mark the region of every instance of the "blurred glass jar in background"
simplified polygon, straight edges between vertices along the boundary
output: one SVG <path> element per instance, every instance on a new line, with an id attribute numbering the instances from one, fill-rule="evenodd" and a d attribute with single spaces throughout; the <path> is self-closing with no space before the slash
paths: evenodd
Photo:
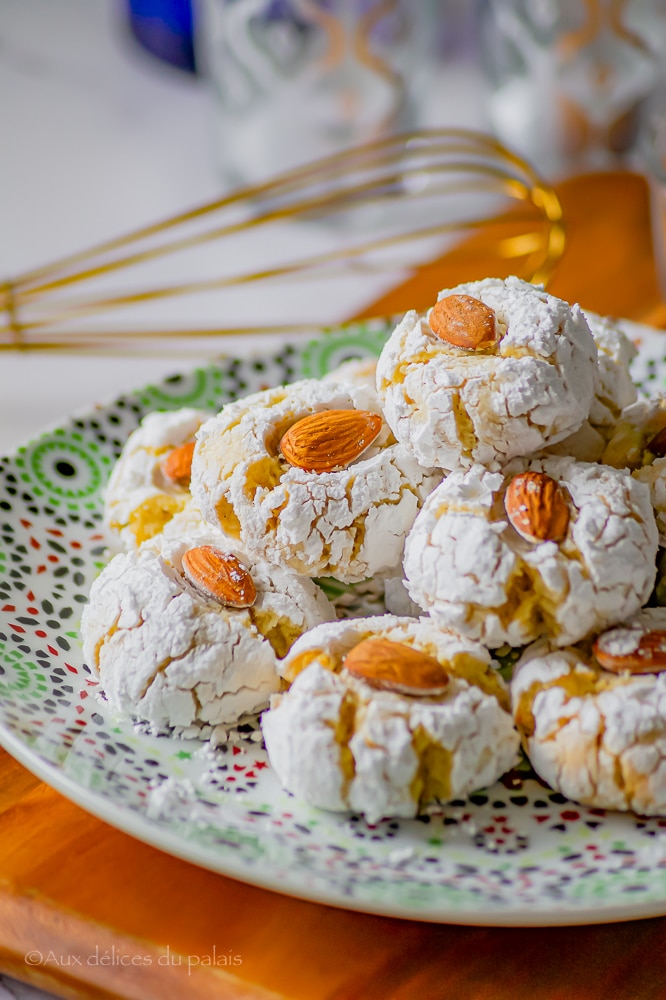
<path id="1" fill-rule="evenodd" d="M 482 26 L 483 62 L 490 85 L 489 114 L 498 138 L 550 176 L 584 169 L 605 167 L 617 162 L 633 149 L 638 136 L 644 104 L 660 79 L 666 51 L 666 0 L 484 0 Z"/>
<path id="2" fill-rule="evenodd" d="M 428 53 L 432 24 L 432 2 L 407 0 L 197 0 L 195 7 L 195 46 L 198 68 L 209 77 L 214 91 L 216 144 L 219 161 L 226 180 L 233 184 L 251 183 L 352 145 L 411 127 L 416 123 L 419 97 L 428 72 Z"/>

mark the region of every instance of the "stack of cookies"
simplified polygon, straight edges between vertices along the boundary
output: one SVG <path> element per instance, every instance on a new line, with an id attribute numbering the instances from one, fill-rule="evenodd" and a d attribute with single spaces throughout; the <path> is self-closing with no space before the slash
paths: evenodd
<path id="1" fill-rule="evenodd" d="M 109 484 L 106 506 L 108 532 L 122 549 L 94 584 L 82 624 L 85 655 L 113 708 L 161 727 L 189 727 L 203 738 L 263 708 L 262 729 L 271 764 L 284 788 L 319 808 L 362 812 L 370 820 L 409 815 L 491 784 L 515 764 L 521 740 L 535 769 L 552 787 L 581 802 L 649 814 L 666 812 L 666 680 L 666 622 L 660 609 L 644 609 L 654 590 L 659 540 L 666 534 L 666 401 L 637 399 L 628 368 L 635 350 L 619 328 L 516 278 L 482 280 L 444 291 L 426 316 L 409 311 L 387 340 L 376 366 L 347 364 L 322 380 L 307 379 L 235 400 L 211 418 L 194 411 L 150 415 L 130 439 Z M 347 588 L 371 579 L 385 590 L 387 614 L 348 619 L 316 583 L 324 576 Z M 508 683 L 499 671 L 504 654 L 522 650 Z"/>

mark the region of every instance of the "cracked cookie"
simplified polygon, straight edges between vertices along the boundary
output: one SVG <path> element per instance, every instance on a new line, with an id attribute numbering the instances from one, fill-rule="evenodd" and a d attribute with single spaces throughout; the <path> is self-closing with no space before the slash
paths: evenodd
<path id="1" fill-rule="evenodd" d="M 607 809 L 632 810 L 641 815 L 664 815 L 666 811 L 666 672 L 666 610 L 649 608 L 624 625 L 602 634 L 594 645 L 557 649 L 541 641 L 526 651 L 514 669 L 511 691 L 514 717 L 533 768 L 555 790 L 580 803 Z"/>
<path id="2" fill-rule="evenodd" d="M 583 311 L 598 350 L 597 381 L 589 417 L 574 434 L 546 449 L 544 453 L 571 456 L 580 461 L 599 462 L 623 409 L 636 401 L 637 391 L 630 374 L 630 364 L 637 354 L 637 348 L 613 320 L 587 311 Z"/>
<path id="3" fill-rule="evenodd" d="M 426 319 L 410 310 L 385 344 L 377 366 L 377 388 L 384 405 L 386 419 L 398 441 L 411 451 L 422 465 L 452 470 L 478 463 L 495 469 L 513 457 L 530 454 L 575 432 L 589 415 L 597 378 L 597 349 L 582 310 L 546 293 L 543 289 L 515 278 L 485 279 L 442 291 Z"/>
<path id="4" fill-rule="evenodd" d="M 453 473 L 431 494 L 417 518 L 405 546 L 404 568 L 409 594 L 442 628 L 452 628 L 495 649 L 505 643 L 518 647 L 546 635 L 558 645 L 569 645 L 633 613 L 647 601 L 654 583 L 657 533 L 647 488 L 623 471 L 561 457 L 530 461 L 515 460 L 500 474 L 477 465 L 465 472 Z"/>
<path id="5" fill-rule="evenodd" d="M 300 578 L 285 569 L 247 560 L 231 550 L 224 537 L 208 529 L 181 536 L 166 534 L 145 544 L 137 551 L 116 555 L 93 584 L 81 624 L 85 660 L 97 675 L 111 708 L 161 727 L 188 726 L 193 723 L 234 724 L 246 713 L 260 711 L 280 685 L 275 664 L 301 633 L 316 624 L 334 618 L 334 611 L 321 590 L 310 579 Z"/>
<path id="6" fill-rule="evenodd" d="M 364 814 L 370 823 L 389 816 L 414 816 L 431 801 L 447 801 L 492 783 L 515 763 L 519 739 L 508 711 L 508 691 L 485 647 L 437 628 L 428 622 L 388 615 L 321 625 L 299 639 L 278 669 L 292 683 L 288 691 L 271 698 L 271 709 L 262 715 L 262 729 L 271 764 L 285 788 L 316 807 L 332 810 L 353 810 Z"/>
<path id="7" fill-rule="evenodd" d="M 381 414 L 375 393 L 349 384 L 303 380 L 284 387 L 267 390 L 229 404 L 199 430 L 193 462 L 192 493 L 206 521 L 239 539 L 247 552 L 308 576 L 331 576 L 347 583 L 378 575 L 395 573 L 399 566 L 405 537 L 423 500 L 442 476 L 419 466 L 415 459 L 394 439 Z"/>
<path id="8" fill-rule="evenodd" d="M 195 432 L 211 414 L 189 408 L 168 412 L 156 411 L 148 414 L 137 429 L 130 435 L 113 470 L 105 492 L 104 522 L 113 541 L 117 541 L 122 549 L 132 549 L 159 533 L 174 515 L 182 510 L 190 498 L 189 488 Z"/>

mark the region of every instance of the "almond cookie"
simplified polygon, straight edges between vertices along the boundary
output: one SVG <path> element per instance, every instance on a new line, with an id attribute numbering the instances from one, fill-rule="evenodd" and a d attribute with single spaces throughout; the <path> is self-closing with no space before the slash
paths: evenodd
<path id="1" fill-rule="evenodd" d="M 597 382 L 588 420 L 584 421 L 578 431 L 546 450 L 550 454 L 567 455 L 582 461 L 599 461 L 623 409 L 636 401 L 637 391 L 630 374 L 630 364 L 637 354 L 637 350 L 633 343 L 612 319 L 585 310 L 585 316 L 593 336 L 598 352 Z"/>
<path id="2" fill-rule="evenodd" d="M 190 497 L 189 488 L 194 439 L 197 430 L 210 415 L 202 411 L 187 408 L 168 412 L 154 412 L 147 415 L 136 430 L 130 435 L 113 470 L 106 489 L 104 519 L 110 535 L 124 550 L 132 549 L 160 532 L 168 521 L 185 506 Z"/>
<path id="3" fill-rule="evenodd" d="M 661 545 L 666 545 L 666 395 L 659 394 L 651 398 L 639 400 L 624 409 L 603 454 L 602 459 L 608 465 L 631 470 L 634 478 L 648 486 L 659 532 Z"/>
<path id="4" fill-rule="evenodd" d="M 229 404 L 199 430 L 193 463 L 192 492 L 207 522 L 240 539 L 245 551 L 308 576 L 331 576 L 347 583 L 378 575 L 390 575 L 399 567 L 404 539 L 425 496 L 439 480 L 440 475 L 424 469 L 393 438 L 382 417 L 374 392 L 346 384 L 302 380 L 291 385 L 257 393 Z"/>
<path id="5" fill-rule="evenodd" d="M 486 279 L 439 292 L 439 301 L 425 319 L 409 311 L 386 343 L 377 365 L 377 389 L 384 403 L 386 419 L 398 440 L 411 450 L 421 464 L 451 470 L 479 463 L 496 469 L 512 457 L 530 454 L 573 433 L 589 415 L 597 377 L 597 350 L 582 310 L 514 277 L 505 279 Z"/>
<path id="6" fill-rule="evenodd" d="M 262 716 L 262 728 L 270 761 L 284 788 L 320 809 L 360 811 L 371 823 L 390 816 L 415 816 L 427 803 L 461 797 L 492 783 L 514 764 L 519 740 L 509 715 L 507 690 L 486 649 L 459 636 L 439 630 L 429 622 L 388 616 L 320 625 L 298 641 L 280 666 L 281 674 L 294 682 L 286 693 L 271 698 L 271 709 Z"/>
<path id="7" fill-rule="evenodd" d="M 647 601 L 654 583 L 657 533 L 647 488 L 623 471 L 566 458 L 553 458 L 531 461 L 515 460 L 501 473 L 493 473 L 480 466 L 452 474 L 429 496 L 406 542 L 404 568 L 410 595 L 442 627 L 455 629 L 494 648 L 506 643 L 518 647 L 546 635 L 558 645 L 568 645 L 631 614 Z"/>
<path id="8" fill-rule="evenodd" d="M 511 688 L 514 718 L 523 738 L 527 754 L 536 772 L 555 790 L 580 803 L 607 809 L 632 810 L 643 815 L 666 815 L 666 673 L 666 612 L 662 609 L 648 609 L 624 627 L 602 634 L 592 650 L 589 645 L 558 650 L 543 641 L 528 649 L 515 668 Z"/>
<path id="9" fill-rule="evenodd" d="M 81 625 L 86 663 L 98 673 L 102 688 L 112 708 L 161 727 L 188 726 L 194 723 L 235 724 L 243 714 L 259 711 L 268 704 L 269 695 L 280 687 L 275 662 L 304 630 L 335 616 L 324 594 L 308 579 L 300 578 L 282 568 L 249 561 L 229 551 L 224 538 L 208 529 L 208 533 L 179 537 L 166 534 L 145 544 L 137 551 L 116 555 L 93 584 Z"/>

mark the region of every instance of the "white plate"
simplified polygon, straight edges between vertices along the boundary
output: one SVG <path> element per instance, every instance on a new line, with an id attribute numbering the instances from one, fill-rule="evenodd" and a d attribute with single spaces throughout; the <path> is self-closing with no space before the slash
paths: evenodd
<path id="1" fill-rule="evenodd" d="M 350 356 L 376 353 L 387 334 L 384 324 L 372 324 L 326 334 L 304 347 L 288 346 L 260 361 L 231 359 L 135 392 L 43 435 L 0 464 L 0 742 L 32 771 L 87 810 L 142 840 L 205 867 L 271 889 L 343 907 L 422 920 L 489 925 L 550 925 L 608 921 L 666 913 L 666 819 L 646 819 L 574 806 L 523 772 L 515 772 L 493 787 L 413 821 L 386 820 L 372 827 L 356 815 L 323 813 L 301 804 L 280 790 L 252 726 L 236 733 L 226 748 L 213 751 L 207 744 L 151 733 L 111 714 L 96 695 L 96 683 L 83 663 L 77 629 L 87 592 L 104 559 L 100 528 L 102 487 L 124 440 L 147 410 L 188 406 L 214 409 L 232 396 L 304 375 L 319 375 Z M 635 375 L 649 388 L 664 384 L 664 335 L 633 325 L 630 331 L 643 341 Z"/>

